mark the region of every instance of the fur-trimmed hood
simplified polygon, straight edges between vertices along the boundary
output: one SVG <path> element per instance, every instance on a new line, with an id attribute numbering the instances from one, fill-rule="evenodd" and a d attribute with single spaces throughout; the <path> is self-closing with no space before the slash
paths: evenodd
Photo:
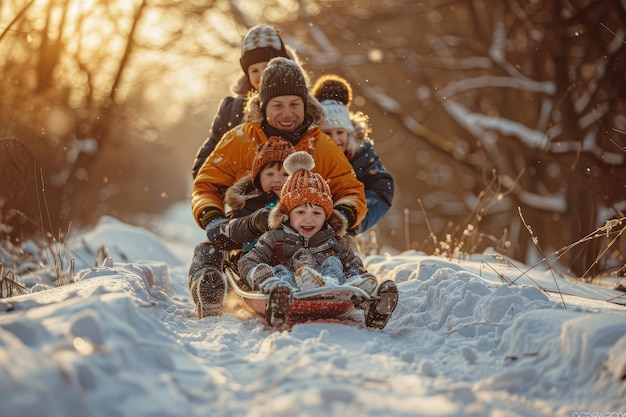
<path id="1" fill-rule="evenodd" d="M 257 189 L 252 183 L 251 174 L 247 174 L 226 190 L 224 198 L 224 203 L 230 207 L 232 217 L 243 217 L 251 214 L 259 209 L 266 207 L 274 207 L 279 201 L 278 196 L 272 191 L 265 193 Z"/>
<path id="2" fill-rule="evenodd" d="M 277 229 L 283 222 L 288 225 L 289 213 L 285 211 L 282 205 L 279 204 L 271 210 L 268 219 L 268 224 L 270 229 Z M 326 222 L 335 232 L 336 236 L 344 236 L 347 231 L 347 221 L 337 210 L 333 209 L 330 217 Z"/>
<path id="3" fill-rule="evenodd" d="M 226 190 L 224 202 L 235 211 L 237 211 L 245 207 L 247 200 L 257 197 L 261 195 L 254 187 L 252 184 L 251 174 L 247 174 Z"/>
<path id="4" fill-rule="evenodd" d="M 231 92 L 234 96 L 239 97 L 246 98 L 256 92 L 256 89 L 253 87 L 248 78 L 244 73 L 236 82 L 232 84 L 231 88 Z"/>

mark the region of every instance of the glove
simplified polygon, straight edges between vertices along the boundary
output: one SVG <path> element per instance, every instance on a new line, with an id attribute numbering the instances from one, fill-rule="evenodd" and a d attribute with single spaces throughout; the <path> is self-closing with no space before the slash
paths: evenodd
<path id="1" fill-rule="evenodd" d="M 224 218 L 226 217 L 223 212 L 219 209 L 215 207 L 208 207 L 203 209 L 198 219 L 200 224 L 206 229 L 210 222 L 216 219 L 220 218 Z"/>
<path id="2" fill-rule="evenodd" d="M 268 219 L 271 208 L 265 207 L 257 210 L 249 216 L 248 223 L 248 227 L 251 232 L 260 235 L 268 230 Z"/>
<path id="3" fill-rule="evenodd" d="M 348 230 L 352 229 L 356 221 L 356 214 L 353 208 L 349 206 L 345 205 L 338 205 L 334 208 L 346 219 L 348 227 Z"/>
<path id="4" fill-rule="evenodd" d="M 220 218 L 216 218 L 209 223 L 205 228 L 206 232 L 207 238 L 210 242 L 215 243 L 218 237 L 222 233 L 223 229 L 228 223 L 230 219 L 222 217 Z"/>

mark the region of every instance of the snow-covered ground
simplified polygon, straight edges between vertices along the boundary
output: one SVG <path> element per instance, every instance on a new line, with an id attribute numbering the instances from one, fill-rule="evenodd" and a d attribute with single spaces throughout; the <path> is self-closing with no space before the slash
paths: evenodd
<path id="1" fill-rule="evenodd" d="M 286 332 L 267 327 L 264 320 L 239 307 L 234 296 L 232 313 L 196 321 L 187 287 L 187 271 L 194 245 L 203 238 L 203 232 L 193 224 L 187 206 L 176 208 L 160 224 L 159 235 L 105 217 L 95 229 L 74 237 L 69 244 L 77 263 L 76 283 L 46 290 L 38 284 L 30 294 L 0 300 L 0 416 L 65 416 L 169 416 L 378 416 L 626 416 L 626 313 L 624 292 L 572 282 L 539 268 L 531 269 L 492 253 L 477 255 L 468 260 L 450 261 L 413 252 L 367 257 L 366 266 L 380 278 L 394 279 L 400 287 L 400 304 L 384 331 L 367 329 L 358 323 L 327 320 L 296 325 Z M 114 263 L 92 269 L 98 246 L 103 245 Z"/>

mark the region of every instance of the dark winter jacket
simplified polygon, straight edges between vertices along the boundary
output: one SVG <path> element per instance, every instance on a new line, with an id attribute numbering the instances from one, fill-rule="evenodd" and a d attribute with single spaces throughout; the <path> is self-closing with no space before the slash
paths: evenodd
<path id="1" fill-rule="evenodd" d="M 205 211 L 214 209 L 224 212 L 224 204 L 222 192 L 251 171 L 254 155 L 259 145 L 268 140 L 263 126 L 264 116 L 260 108 L 260 100 L 257 94 L 249 100 L 247 109 L 246 122 L 228 131 L 202 166 L 195 180 L 191 201 L 194 218 L 201 227 L 206 227 L 202 219 Z M 344 206 L 354 211 L 353 225 L 358 225 L 365 216 L 366 210 L 364 187 L 357 179 L 351 165 L 331 138 L 322 132 L 319 126 L 324 116 L 322 107 L 313 96 L 309 94 L 307 108 L 307 118 L 312 122 L 294 146 L 296 151 L 306 151 L 313 156 L 315 163 L 313 170 L 323 176 L 329 184 L 333 197 L 335 207 Z"/>
<path id="2" fill-rule="evenodd" d="M 373 142 L 370 137 L 371 129 L 368 116 L 361 111 L 350 112 L 350 120 L 354 127 L 354 132 L 349 135 L 345 154 L 354 169 L 358 180 L 364 184 L 368 211 L 365 218 L 358 229 L 350 232 L 362 233 L 378 223 L 391 207 L 394 193 L 394 181 L 391 175 L 386 169 L 373 147 Z"/>
<path id="3" fill-rule="evenodd" d="M 356 153 L 350 158 L 350 162 L 356 174 L 358 180 L 364 184 L 365 189 L 366 203 L 368 210 L 364 219 L 356 232 L 360 233 L 364 232 L 378 223 L 391 207 L 394 193 L 394 182 L 392 176 L 384 167 L 379 157 L 374 150 L 371 141 L 363 141 L 359 146 Z"/>
<path id="4" fill-rule="evenodd" d="M 249 226 L 249 222 L 250 216 L 258 210 L 265 208 L 272 208 L 278 203 L 278 198 L 273 191 L 266 193 L 261 193 L 254 187 L 250 173 L 237 182 L 226 191 L 224 202 L 232 209 L 229 215 L 230 219 L 227 223 L 221 223 L 215 227 L 219 227 L 219 233 L 212 243 L 216 244 L 219 249 L 224 250 L 235 250 L 240 249 L 246 252 L 251 249 L 256 242 L 261 233 L 251 230 Z"/>
<path id="5" fill-rule="evenodd" d="M 328 257 L 333 256 L 339 259 L 343 266 L 344 277 L 354 277 L 369 274 L 364 266 L 361 258 L 354 252 L 345 236 L 346 230 L 346 220 L 335 210 L 328 221 L 324 225 L 321 230 L 309 239 L 304 238 L 301 234 L 291 228 L 287 218 L 282 214 L 273 209 L 269 217 L 270 230 L 259 237 L 257 244 L 247 253 L 242 256 L 237 264 L 241 278 L 245 279 L 250 271 L 258 264 L 266 264 L 270 266 L 284 265 L 288 270 L 295 272 L 294 255 L 297 251 L 300 257 L 304 251 L 320 266 Z"/>
<path id="6" fill-rule="evenodd" d="M 244 114 L 244 109 L 246 101 L 245 97 L 234 97 L 228 96 L 223 99 L 213 120 L 210 134 L 197 153 L 192 169 L 192 175 L 194 179 L 207 158 L 218 144 L 224 133 L 243 122 Z"/>

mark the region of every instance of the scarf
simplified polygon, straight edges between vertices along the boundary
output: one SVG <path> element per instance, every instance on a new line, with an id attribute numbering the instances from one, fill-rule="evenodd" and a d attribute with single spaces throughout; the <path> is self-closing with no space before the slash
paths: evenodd
<path id="1" fill-rule="evenodd" d="M 295 146 L 304 136 L 309 129 L 312 123 L 311 115 L 305 114 L 304 120 L 302 124 L 292 132 L 283 131 L 272 126 L 265 120 L 261 123 L 261 127 L 267 138 L 273 136 L 277 136 L 282 138 L 288 141 Z"/>

